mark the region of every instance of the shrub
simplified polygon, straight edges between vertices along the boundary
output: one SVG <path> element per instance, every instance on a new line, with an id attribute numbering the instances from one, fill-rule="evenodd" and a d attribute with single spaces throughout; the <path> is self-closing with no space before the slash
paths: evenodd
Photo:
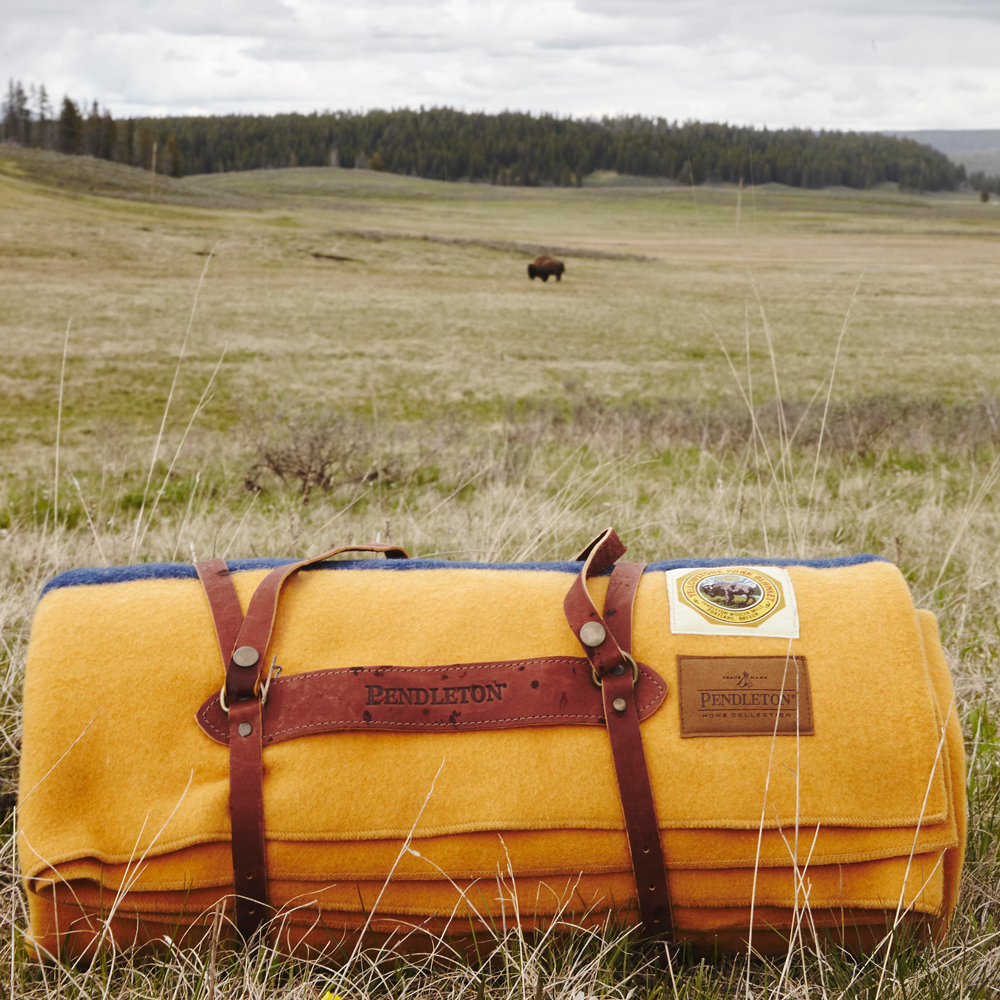
<path id="1" fill-rule="evenodd" d="M 278 412 L 265 423 L 257 419 L 244 421 L 246 430 L 258 459 L 248 470 L 245 477 L 246 488 L 256 491 L 264 489 L 263 477 L 270 472 L 284 484 L 298 486 L 303 504 L 307 504 L 314 489 L 331 490 L 335 485 L 378 477 L 374 459 L 374 435 L 369 427 L 354 417 L 339 413 L 300 413 L 289 415 Z"/>

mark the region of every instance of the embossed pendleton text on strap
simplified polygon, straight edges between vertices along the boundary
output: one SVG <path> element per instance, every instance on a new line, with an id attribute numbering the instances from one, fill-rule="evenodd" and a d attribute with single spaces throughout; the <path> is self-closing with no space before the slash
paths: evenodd
<path id="1" fill-rule="evenodd" d="M 601 690 L 592 683 L 590 662 L 584 657 L 544 657 L 532 659 L 434 667 L 366 667 L 320 670 L 275 679 L 270 684 L 263 721 L 265 745 L 316 733 L 349 730 L 396 731 L 459 731 L 559 725 L 605 725 Z M 653 714 L 666 696 L 666 686 L 656 672 L 641 664 L 637 706 L 640 720 Z M 228 744 L 230 726 L 215 694 L 204 703 L 195 717 L 203 731 L 216 742 Z"/>

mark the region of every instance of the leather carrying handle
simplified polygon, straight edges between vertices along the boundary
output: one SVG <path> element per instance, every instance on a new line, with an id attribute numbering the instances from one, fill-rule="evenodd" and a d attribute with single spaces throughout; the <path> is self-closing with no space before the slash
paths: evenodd
<path id="1" fill-rule="evenodd" d="M 256 670 L 249 670 L 236 664 L 231 655 L 227 662 L 227 699 L 258 692 L 262 672 L 266 670 L 266 654 L 272 633 L 282 587 L 293 575 L 307 567 L 330 559 L 345 552 L 382 552 L 388 560 L 410 558 L 405 550 L 397 546 L 374 543 L 373 544 L 341 546 L 317 556 L 273 569 L 256 588 L 237 637 L 234 649 L 251 649 L 257 655 L 251 664 Z"/>
<path id="2" fill-rule="evenodd" d="M 608 528 L 601 532 L 594 538 L 574 557 L 572 561 L 580 562 L 584 562 L 594 549 L 607 537 L 609 532 L 613 532 L 613 528 Z"/>
<path id="3" fill-rule="evenodd" d="M 255 940 L 269 908 L 268 903 L 263 808 L 263 715 L 257 685 L 270 639 L 283 583 L 299 570 L 347 551 L 382 551 L 389 558 L 407 558 L 405 551 L 392 545 L 345 546 L 312 558 L 272 570 L 256 590 L 244 619 L 227 566 L 221 559 L 196 565 L 211 607 L 222 659 L 227 668 L 227 692 L 231 692 L 229 716 L 230 802 L 237 929 L 248 944 Z M 612 573 L 602 617 L 587 592 L 586 580 L 613 565 L 626 550 L 613 529 L 606 529 L 581 554 L 585 562 L 564 601 L 567 620 L 577 637 L 588 622 L 598 622 L 606 633 L 597 645 L 583 644 L 601 692 L 637 889 L 641 922 L 648 933 L 672 940 L 670 903 L 659 832 L 639 726 L 634 675 L 626 668 L 631 662 L 632 605 L 644 567 L 638 564 L 620 564 Z M 234 652 L 249 645 L 257 656 L 248 669 L 235 662 Z"/>
<path id="4" fill-rule="evenodd" d="M 602 616 L 594 604 L 587 587 L 587 579 L 605 571 L 625 553 L 626 548 L 613 528 L 608 528 L 598 536 L 583 550 L 584 564 L 574 580 L 564 601 L 564 610 L 568 624 L 584 648 L 598 677 L 602 677 L 616 666 L 627 663 L 621 647 L 607 619 L 614 615 Z M 581 636 L 581 632 L 587 624 L 593 622 L 601 627 Z M 592 637 L 595 631 L 598 636 L 604 635 L 597 645 L 592 644 Z"/>

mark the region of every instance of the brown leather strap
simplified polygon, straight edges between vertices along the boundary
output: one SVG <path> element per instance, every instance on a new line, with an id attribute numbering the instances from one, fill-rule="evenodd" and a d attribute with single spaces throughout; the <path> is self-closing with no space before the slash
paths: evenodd
<path id="1" fill-rule="evenodd" d="M 253 695 L 252 686 L 250 692 L 235 696 L 230 692 L 228 717 L 219 709 L 230 747 L 229 766 L 230 784 L 231 850 L 233 864 L 236 919 L 237 930 L 249 944 L 263 921 L 267 908 L 266 862 L 263 822 L 262 775 L 262 722 L 260 701 Z M 230 662 L 244 618 L 237 593 L 225 561 L 214 559 L 194 564 L 212 611 L 224 669 Z"/>
<path id="2" fill-rule="evenodd" d="M 631 654 L 632 642 L 632 618 L 635 595 L 646 566 L 640 563 L 618 563 L 613 570 L 606 595 L 603 616 L 613 636 L 622 650 Z"/>
<path id="3" fill-rule="evenodd" d="M 563 604 L 570 627 L 580 639 L 600 683 L 606 721 L 636 884 L 640 919 L 647 934 L 673 941 L 673 929 L 666 871 L 655 808 L 641 736 L 637 700 L 646 679 L 640 671 L 633 677 L 631 650 L 633 602 L 644 568 L 643 564 L 620 564 L 613 570 L 606 597 L 604 616 L 596 610 L 585 583 L 590 576 L 601 572 L 623 555 L 625 547 L 611 528 L 585 549 L 585 561 Z M 580 634 L 589 621 L 599 624 L 602 630 L 591 629 Z"/>
<path id="4" fill-rule="evenodd" d="M 591 666 L 585 657 L 544 657 L 529 659 L 427 667 L 365 666 L 312 671 L 274 678 L 268 686 L 263 721 L 264 746 L 318 733 L 341 731 L 437 732 L 573 725 L 605 726 L 605 712 L 600 689 L 588 680 Z M 218 744 L 230 743 L 230 726 L 216 692 L 199 708 L 195 719 L 204 733 Z M 640 663 L 641 692 L 636 701 L 640 721 L 655 713 L 667 694 L 666 685 L 655 671 Z"/>
<path id="5" fill-rule="evenodd" d="M 592 576 L 601 574 L 616 562 L 625 552 L 625 547 L 613 529 L 609 528 L 587 546 L 585 561 L 580 573 L 576 576 L 564 601 L 564 611 L 570 627 L 581 643 L 599 677 L 624 662 L 621 649 L 612 632 L 591 599 L 585 582 Z M 601 640 L 595 645 L 590 644 L 591 636 L 585 633 L 581 638 L 581 630 L 589 623 L 597 623 L 601 628 L 596 631 Z"/>
<path id="6" fill-rule="evenodd" d="M 613 533 L 613 529 L 609 528 L 604 530 L 594 538 L 571 560 L 581 562 L 585 561 L 592 551 L 596 547 L 608 536 L 609 532 Z"/>
<path id="7" fill-rule="evenodd" d="M 248 944 L 252 942 L 269 912 L 264 824 L 262 738 L 263 728 L 260 698 L 251 695 L 230 697 L 228 718 L 229 736 L 230 809 L 232 832 L 231 844 L 236 898 L 236 924 L 238 932 Z"/>
<path id="8" fill-rule="evenodd" d="M 357 551 L 380 552 L 390 559 L 408 559 L 406 551 L 399 547 L 381 544 L 370 544 L 339 547 L 317 556 L 298 562 L 274 568 L 257 587 L 252 597 L 236 643 L 236 649 L 248 651 L 244 657 L 251 660 L 248 667 L 240 667 L 231 660 L 227 672 L 227 680 L 236 677 L 245 687 L 247 679 L 251 679 L 256 693 L 266 668 L 266 656 L 282 588 L 291 576 L 308 566 L 328 560 L 341 553 Z M 227 686 L 227 696 L 231 693 Z"/>
<path id="9" fill-rule="evenodd" d="M 209 602 L 224 669 L 229 662 L 244 618 L 243 611 L 226 561 L 222 559 L 212 559 L 194 563 L 195 568 Z"/>
<path id="10" fill-rule="evenodd" d="M 642 741 L 637 703 L 646 679 L 641 672 L 633 685 L 631 670 L 616 667 L 603 675 L 601 684 L 605 714 L 638 894 L 640 918 L 648 933 L 672 942 L 673 928 L 667 876 L 650 780 Z M 645 567 L 641 564 L 625 563 L 614 568 L 609 586 L 604 617 L 622 649 L 631 653 L 632 608 L 636 591 Z"/>
<path id="11" fill-rule="evenodd" d="M 407 553 L 399 547 L 378 544 L 341 547 L 312 558 L 274 568 L 256 588 L 245 617 L 236 618 L 239 602 L 225 563 L 215 559 L 196 567 L 211 606 L 226 673 L 224 688 L 228 705 L 228 719 L 231 837 L 237 930 L 247 944 L 253 942 L 269 912 L 263 798 L 263 712 L 259 694 L 261 676 L 282 586 L 290 576 L 307 566 L 348 551 L 383 551 L 387 558 L 407 558 Z"/>

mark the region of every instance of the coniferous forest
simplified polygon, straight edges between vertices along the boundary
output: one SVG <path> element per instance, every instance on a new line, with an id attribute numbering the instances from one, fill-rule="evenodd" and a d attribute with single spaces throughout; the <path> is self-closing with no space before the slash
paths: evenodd
<path id="1" fill-rule="evenodd" d="M 966 181 L 965 170 L 934 149 L 914 141 L 877 134 L 796 129 L 773 130 L 632 116 L 595 120 L 509 112 L 497 114 L 467 113 L 446 108 L 253 116 L 238 115 L 116 119 L 95 103 L 83 109 L 67 96 L 56 112 L 45 90 L 10 81 L 4 105 L 1 137 L 7 141 L 112 160 L 152 169 L 170 176 L 297 166 L 335 166 L 365 168 L 446 181 L 462 180 L 510 185 L 580 185 L 586 176 L 598 170 L 698 184 L 708 181 L 759 183 L 776 182 L 809 189 L 837 185 L 861 189 L 892 181 L 910 190 L 953 190 Z"/>

